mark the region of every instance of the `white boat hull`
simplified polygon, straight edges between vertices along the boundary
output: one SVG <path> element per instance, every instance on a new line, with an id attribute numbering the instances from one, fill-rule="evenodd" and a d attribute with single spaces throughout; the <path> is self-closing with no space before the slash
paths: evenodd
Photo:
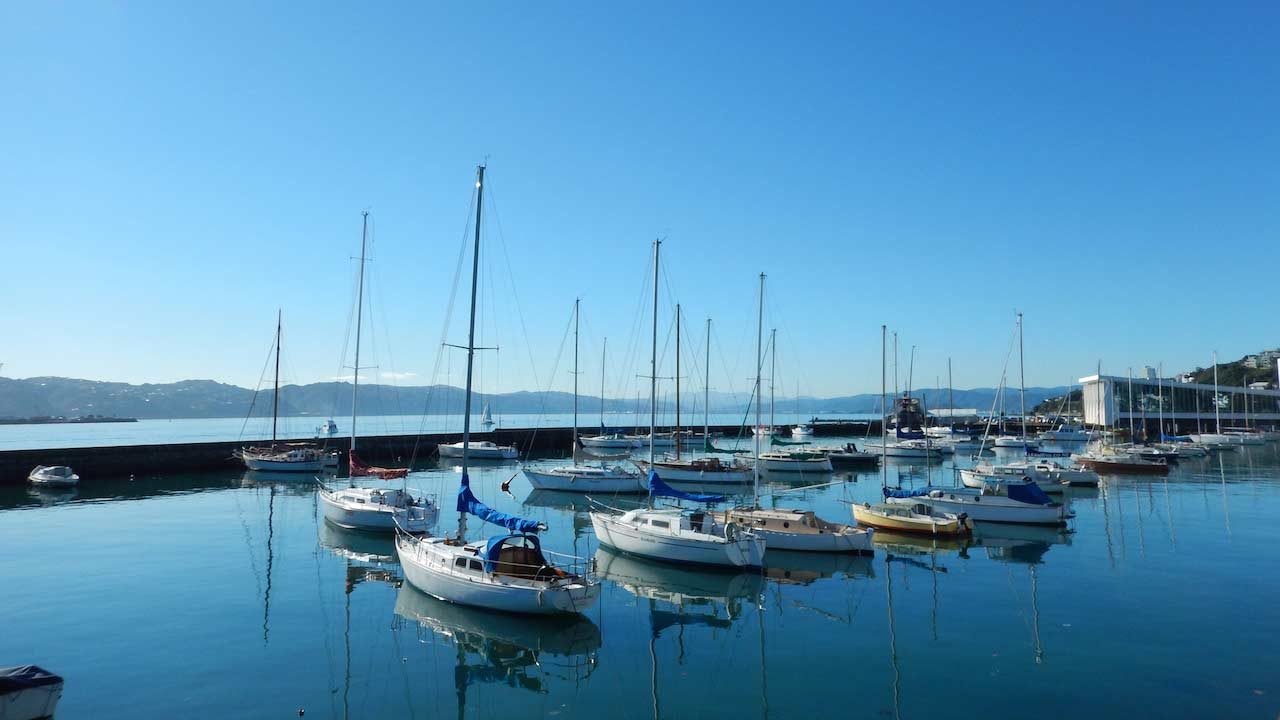
<path id="1" fill-rule="evenodd" d="M 486 460 L 510 460 L 518 458 L 518 451 L 510 447 L 500 447 L 490 448 L 470 446 L 465 453 L 467 459 Z M 450 444 L 442 444 L 438 446 L 439 453 L 442 458 L 448 458 L 461 459 L 464 455 L 463 449 Z"/>
<path id="2" fill-rule="evenodd" d="M 487 579 L 493 577 L 454 569 L 452 560 L 461 552 L 449 552 L 455 548 L 433 548 L 439 541 L 420 541 L 398 535 L 396 546 L 405 579 L 417 589 L 440 600 L 502 612 L 537 615 L 583 612 L 594 603 L 599 592 L 598 584 L 574 583 L 553 587 L 546 583 L 532 584 L 517 581 L 503 582 L 505 578 Z"/>
<path id="3" fill-rule="evenodd" d="M 631 438 L 621 437 L 582 437 L 581 440 L 584 446 L 588 448 L 609 449 L 630 449 L 638 445 Z"/>
<path id="4" fill-rule="evenodd" d="M 836 534 L 832 533 L 820 534 L 788 533 L 769 530 L 753 529 L 752 532 L 764 539 L 766 548 L 772 550 L 873 554 L 872 532 L 866 530 Z"/>
<path id="5" fill-rule="evenodd" d="M 61 680 L 56 683 L 24 688 L 0 695 L 0 720 L 35 720 L 43 718 L 51 718 L 55 715 L 56 707 L 62 695 L 64 684 Z"/>
<path id="6" fill-rule="evenodd" d="M 637 493 L 644 492 L 643 478 L 634 474 L 603 474 L 575 473 L 569 468 L 554 470 L 540 470 L 524 468 L 524 474 L 535 489 L 540 489 L 584 493 L 614 494 L 623 493 Z"/>
<path id="7" fill-rule="evenodd" d="M 600 543 L 619 551 L 656 560 L 667 562 L 741 568 L 757 568 L 763 566 L 764 540 L 752 537 L 741 537 L 733 542 L 720 538 L 701 540 L 664 536 L 644 531 L 604 513 L 591 512 L 591 519 L 595 533 Z"/>
<path id="8" fill-rule="evenodd" d="M 342 528 L 370 532 L 393 532 L 398 524 L 407 531 L 415 533 L 426 532 L 434 525 L 438 517 L 438 508 L 434 505 L 424 505 L 408 508 L 396 508 L 391 506 L 366 503 L 345 502 L 341 497 L 326 489 L 322 489 L 319 494 L 323 514 L 326 520 Z"/>
<path id="9" fill-rule="evenodd" d="M 665 481 L 683 482 L 703 484 L 741 484 L 750 483 L 753 479 L 753 472 L 751 468 L 734 468 L 710 472 L 683 467 L 666 465 L 657 462 L 655 468 L 659 476 Z M 646 462 L 640 461 L 635 464 L 647 472 L 650 465 Z"/>
<path id="10" fill-rule="evenodd" d="M 830 458 L 825 457 L 814 459 L 773 459 L 763 458 L 759 460 L 761 470 L 766 472 L 787 473 L 831 473 L 833 469 Z"/>
<path id="11" fill-rule="evenodd" d="M 1056 504 L 1047 506 L 1022 503 L 998 496 L 978 496 L 975 492 L 937 491 L 938 497 L 928 495 L 902 499 L 890 498 L 885 501 L 892 503 L 924 504 L 938 511 L 956 514 L 966 514 L 971 521 L 1062 526 L 1067 518 L 1065 507 Z"/>

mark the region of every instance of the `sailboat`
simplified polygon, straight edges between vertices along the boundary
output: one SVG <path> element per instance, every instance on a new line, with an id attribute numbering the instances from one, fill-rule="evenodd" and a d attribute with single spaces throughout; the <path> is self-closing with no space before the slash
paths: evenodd
<path id="1" fill-rule="evenodd" d="M 574 314 L 574 332 L 573 453 L 574 461 L 572 465 L 546 468 L 525 466 L 522 470 L 534 489 L 605 493 L 638 493 L 644 491 L 640 475 L 619 466 L 607 467 L 586 465 L 580 462 L 578 427 L 578 363 L 580 299 L 575 299 Z"/>
<path id="2" fill-rule="evenodd" d="M 667 486 L 653 468 L 656 459 L 654 447 L 650 443 L 648 483 L 649 497 L 647 507 L 626 511 L 596 503 L 598 508 L 590 513 L 593 528 L 601 544 L 623 552 L 664 561 L 741 568 L 757 568 L 762 566 L 765 544 L 763 539 L 734 523 L 719 523 L 712 512 L 674 507 L 654 508 L 655 497 L 669 497 L 703 503 L 724 502 L 724 496 L 686 493 Z M 654 433 L 656 418 L 657 344 L 660 241 L 655 239 L 653 261 L 653 308 L 650 385 L 650 438 Z"/>
<path id="3" fill-rule="evenodd" d="M 411 496 L 406 487 L 394 489 L 355 486 L 355 477 L 370 477 L 383 480 L 404 479 L 408 476 L 408 468 L 383 468 L 366 465 L 357 454 L 358 381 L 362 323 L 364 272 L 366 260 L 368 211 L 363 213 L 361 250 L 357 289 L 356 330 L 352 390 L 352 410 L 349 459 L 349 487 L 333 490 L 321 482 L 319 494 L 321 507 L 326 520 L 343 528 L 390 532 L 399 526 L 411 532 L 426 532 L 436 521 L 439 507 L 431 498 Z"/>
<path id="4" fill-rule="evenodd" d="M 753 474 L 753 497 L 751 506 L 731 508 L 725 511 L 723 516 L 725 524 L 736 523 L 748 528 L 763 539 L 769 549 L 797 551 L 873 553 L 871 540 L 874 530 L 830 522 L 818 517 L 813 511 L 792 508 L 762 507 L 759 500 L 760 460 L 760 436 L 755 436 L 754 451 L 757 458 Z M 759 293 L 755 409 L 757 425 L 760 418 L 760 394 L 762 358 L 761 351 L 765 275 L 761 272 Z M 831 461 L 822 455 L 829 470 Z"/>
<path id="5" fill-rule="evenodd" d="M 406 580 L 419 590 L 438 599 L 505 612 L 531 614 L 582 613 L 594 603 L 601 588 L 585 560 L 543 551 L 538 532 L 546 528 L 542 523 L 493 510 L 478 499 L 471 489 L 468 467 L 470 436 L 472 387 L 483 190 L 485 166 L 477 167 L 475 230 L 468 335 L 461 480 L 457 495 L 458 531 L 455 537 L 422 537 L 406 532 L 397 532 L 396 545 Z M 474 541 L 465 541 L 468 514 L 504 528 L 509 532 Z M 563 566 L 553 565 L 553 559 L 562 561 Z"/>
<path id="6" fill-rule="evenodd" d="M 490 406 L 487 402 L 483 409 L 482 414 L 481 425 L 487 429 L 492 428 L 495 424 Z"/>
<path id="7" fill-rule="evenodd" d="M 1021 430 L 1019 436 L 1001 435 L 993 441 L 994 447 L 1005 448 L 1015 448 L 1022 449 L 1026 455 L 1030 449 L 1039 448 L 1039 443 L 1028 435 L 1026 423 L 1025 388 L 1025 367 L 1023 347 L 1023 313 L 1017 312 L 1017 327 L 1019 346 L 1020 389 L 1019 393 L 1020 405 L 1020 418 Z"/>
<path id="8" fill-rule="evenodd" d="M 889 503 L 864 503 L 860 505 L 854 503 L 851 508 L 854 519 L 860 525 L 894 532 L 938 536 L 954 536 L 968 534 L 969 527 L 965 517 L 935 510 L 923 504 L 909 505 L 897 505 Z M 886 347 L 886 327 L 882 324 L 882 382 L 881 407 L 885 405 L 886 395 L 885 351 Z M 882 455 L 881 464 L 882 491 L 887 495 L 887 459 L 888 445 L 883 443 L 880 447 Z"/>
<path id="9" fill-rule="evenodd" d="M 248 470 L 295 473 L 317 473 L 327 468 L 336 468 L 338 459 L 336 453 L 325 452 L 306 443 L 277 443 L 277 433 L 280 390 L 279 381 L 282 323 L 282 314 L 278 311 L 275 351 L 275 374 L 273 398 L 272 434 L 271 445 L 265 448 L 252 446 L 238 449 L 233 454 L 245 463 Z"/>
<path id="10" fill-rule="evenodd" d="M 680 457 L 680 446 L 676 444 L 674 457 L 668 456 L 650 463 L 639 460 L 635 462 L 643 471 L 656 470 L 665 480 L 672 481 L 711 484 L 744 484 L 750 481 L 752 474 L 752 466 L 737 458 L 727 463 L 715 456 L 684 459 Z M 710 340 L 711 320 L 707 319 L 707 355 L 705 364 L 706 376 L 704 383 L 704 428 L 703 436 L 709 444 L 709 390 Z M 676 326 L 676 359 L 677 409 L 679 396 L 680 326 L 679 305 L 677 305 Z M 679 415 L 677 410 L 676 434 L 680 434 Z"/>
<path id="11" fill-rule="evenodd" d="M 809 449 L 779 449 L 760 452 L 757 442 L 756 451 L 752 457 L 754 467 L 773 473 L 829 473 L 833 471 L 832 461 L 826 453 Z M 776 365 L 776 329 L 771 331 L 770 420 L 769 427 L 776 427 L 774 420 L 775 407 L 774 388 Z M 772 445 L 796 444 L 778 440 L 774 435 L 755 432 L 756 437 L 768 436 Z M 757 408 L 756 427 L 762 427 L 759 415 L 759 387 L 757 387 Z M 760 275 L 761 293 L 763 293 L 764 273 Z"/>

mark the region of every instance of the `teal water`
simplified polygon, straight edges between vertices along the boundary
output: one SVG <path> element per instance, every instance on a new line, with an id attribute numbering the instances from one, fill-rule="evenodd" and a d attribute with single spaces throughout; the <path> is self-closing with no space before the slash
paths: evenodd
<path id="1" fill-rule="evenodd" d="M 477 493 L 498 508 L 546 520 L 549 549 L 597 556 L 606 579 L 599 605 L 578 621 L 525 621 L 447 605 L 401 585 L 390 540 L 341 531 L 325 525 L 310 487 L 229 473 L 96 482 L 66 495 L 0 487 L 1 664 L 38 663 L 67 677 L 59 718 L 192 717 L 284 718 L 304 707 L 307 718 L 462 717 L 788 717 L 830 712 L 873 717 L 1275 717 L 1280 706 L 1275 517 L 1280 517 L 1280 452 L 1275 444 L 1181 465 L 1167 478 L 1113 479 L 1100 489 L 1072 492 L 1077 517 L 1066 531 L 993 526 L 966 542 L 882 541 L 871 558 L 770 554 L 764 576 L 714 573 L 659 565 L 598 551 L 580 498 L 530 490 L 523 478 L 513 480 L 510 498 L 497 487 L 515 472 L 514 465 L 484 467 L 474 474 Z M 812 507 L 829 519 L 849 519 L 848 501 L 877 498 L 880 479 L 874 471 L 835 486 L 783 495 L 778 502 Z M 448 499 L 458 480 L 453 467 L 413 474 L 410 484 Z"/>

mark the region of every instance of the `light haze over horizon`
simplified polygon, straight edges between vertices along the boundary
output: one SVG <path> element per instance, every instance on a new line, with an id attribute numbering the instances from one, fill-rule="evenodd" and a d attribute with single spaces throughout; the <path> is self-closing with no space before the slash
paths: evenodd
<path id="1" fill-rule="evenodd" d="M 648 367 L 650 242 L 664 237 L 660 341 L 664 378 L 674 374 L 669 326 L 675 300 L 687 313 L 683 375 L 700 388 L 704 318 L 715 318 L 711 387 L 724 392 L 750 390 L 758 273 L 769 274 L 765 331 L 778 327 L 779 395 L 835 396 L 880 391 L 880 324 L 898 332 L 900 386 L 914 345 L 916 387 L 944 384 L 950 356 L 957 388 L 997 386 L 1018 311 L 1026 315 L 1026 384 L 1059 387 L 1085 375 L 1163 363 L 1166 375 L 1280 345 L 1275 330 L 1280 118 L 1280 5 L 1244 4 L 1078 7 L 709 3 L 686 7 L 545 4 L 312 6 L 11 3 L 0 26 L 0 74 L 12 107 L 0 117 L 0 229 L 9 271 L 0 293 L 8 322 L 0 359 L 9 378 L 51 375 L 140 383 L 205 378 L 254 388 L 263 373 L 279 307 L 284 311 L 284 377 L 301 384 L 344 377 L 362 209 L 375 227 L 363 365 L 362 381 L 462 384 L 463 355 L 450 351 L 434 373 L 440 342 L 465 344 L 468 260 L 450 306 L 478 163 L 488 162 L 479 344 L 503 347 L 483 354 L 479 391 L 569 390 L 572 345 L 565 342 L 575 296 L 582 297 L 582 391 L 599 394 L 601 338 L 610 338 L 606 396 L 633 398 Z"/>

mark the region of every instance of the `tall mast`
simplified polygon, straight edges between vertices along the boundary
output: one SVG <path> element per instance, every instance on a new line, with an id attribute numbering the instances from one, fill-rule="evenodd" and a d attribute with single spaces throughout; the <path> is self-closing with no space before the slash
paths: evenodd
<path id="1" fill-rule="evenodd" d="M 771 330 L 771 369 L 770 388 L 771 392 L 770 407 L 770 432 L 771 436 L 776 431 L 775 422 L 775 393 L 776 371 L 776 328 Z"/>
<path id="2" fill-rule="evenodd" d="M 651 469 L 655 460 L 655 452 L 654 448 L 656 416 L 656 384 L 657 378 L 656 359 L 658 297 L 660 250 L 661 240 L 654 240 L 653 308 L 652 327 L 650 390 L 651 400 L 651 411 L 649 441 L 649 461 Z"/>
<path id="3" fill-rule="evenodd" d="M 893 361 L 894 383 L 894 395 L 896 400 L 899 391 L 898 368 L 898 335 L 896 331 L 893 334 Z"/>
<path id="4" fill-rule="evenodd" d="M 1213 358 L 1214 392 L 1213 402 L 1215 413 L 1215 428 L 1214 433 L 1221 434 L 1220 413 L 1220 405 L 1218 395 L 1218 366 L 1216 356 L 1216 351 L 1213 351 Z"/>
<path id="5" fill-rule="evenodd" d="M 275 375 L 273 397 L 272 449 L 274 449 L 277 439 L 278 406 L 279 404 L 279 377 L 281 336 L 282 318 L 282 310 L 278 309 L 278 315 L 276 341 Z"/>
<path id="6" fill-rule="evenodd" d="M 709 371 L 710 349 L 711 318 L 707 318 L 706 343 L 704 369 L 705 373 L 704 384 L 704 444 L 709 442 Z"/>
<path id="7" fill-rule="evenodd" d="M 1163 400 L 1162 363 L 1158 363 L 1157 375 L 1158 393 L 1158 422 L 1160 427 L 1157 439 L 1158 442 L 1163 442 L 1164 435 Z"/>
<path id="8" fill-rule="evenodd" d="M 358 385 L 360 344 L 362 329 L 362 313 L 363 283 L 366 258 L 367 226 L 368 211 L 362 211 L 362 237 L 360 261 L 358 276 L 357 311 L 356 316 L 357 321 L 353 373 L 352 402 L 351 437 L 349 451 L 349 457 L 354 455 L 356 448 L 357 389 Z"/>
<path id="9" fill-rule="evenodd" d="M 579 358 L 579 332 L 580 298 L 575 298 L 574 331 L 575 344 L 574 347 L 574 370 L 573 374 L 574 380 L 573 385 L 574 389 L 573 410 L 573 451 L 576 455 L 577 450 L 578 436 L 578 380 L 579 370 L 578 366 Z"/>
<path id="10" fill-rule="evenodd" d="M 603 434 L 605 430 L 605 388 L 606 368 L 607 346 L 607 337 L 605 337 L 603 342 L 602 355 L 601 375 L 600 414 L 601 433 Z"/>
<path id="11" fill-rule="evenodd" d="M 681 444 L 680 431 L 680 321 L 680 305 L 677 303 L 675 320 L 676 322 L 676 339 L 675 386 L 675 431 L 673 435 L 675 446 L 675 458 L 679 461 Z"/>
<path id="12" fill-rule="evenodd" d="M 949 357 L 947 362 L 948 372 L 949 422 L 950 426 L 954 428 L 955 423 L 953 389 L 952 375 L 951 358 Z"/>
<path id="13" fill-rule="evenodd" d="M 1130 437 L 1129 441 L 1131 445 L 1136 444 L 1136 438 L 1133 413 L 1133 397 L 1132 374 L 1132 368 L 1128 368 L 1128 409 L 1129 415 Z"/>
<path id="14" fill-rule="evenodd" d="M 763 309 L 765 282 L 766 275 L 760 272 L 759 279 L 759 288 L 757 334 L 757 371 L 755 381 L 755 420 L 753 478 L 753 507 L 759 507 L 758 485 L 759 477 L 761 430 L 761 405 L 762 339 Z"/>
<path id="15" fill-rule="evenodd" d="M 886 395 L 886 350 L 887 343 L 886 326 L 882 324 L 882 354 L 881 413 L 882 430 L 881 445 L 882 454 L 881 461 L 882 487 L 887 487 L 887 439 L 884 426 L 887 418 Z"/>
<path id="16" fill-rule="evenodd" d="M 1027 450 L 1027 432 L 1026 423 L 1025 390 L 1024 358 L 1023 349 L 1023 316 L 1021 312 L 1017 312 L 1017 319 L 1019 342 L 1020 374 L 1020 404 L 1021 426 L 1021 437 L 1023 449 L 1025 454 Z"/>
<path id="17" fill-rule="evenodd" d="M 475 348 L 474 343 L 479 259 L 480 249 L 483 190 L 485 166 L 480 164 L 477 169 L 476 188 L 477 192 L 475 228 L 473 251 L 473 267 L 470 300 L 469 330 L 468 337 L 463 429 L 462 475 L 464 479 L 468 479 L 473 368 Z M 466 513 L 459 511 L 459 540 L 465 535 L 466 521 Z"/>

